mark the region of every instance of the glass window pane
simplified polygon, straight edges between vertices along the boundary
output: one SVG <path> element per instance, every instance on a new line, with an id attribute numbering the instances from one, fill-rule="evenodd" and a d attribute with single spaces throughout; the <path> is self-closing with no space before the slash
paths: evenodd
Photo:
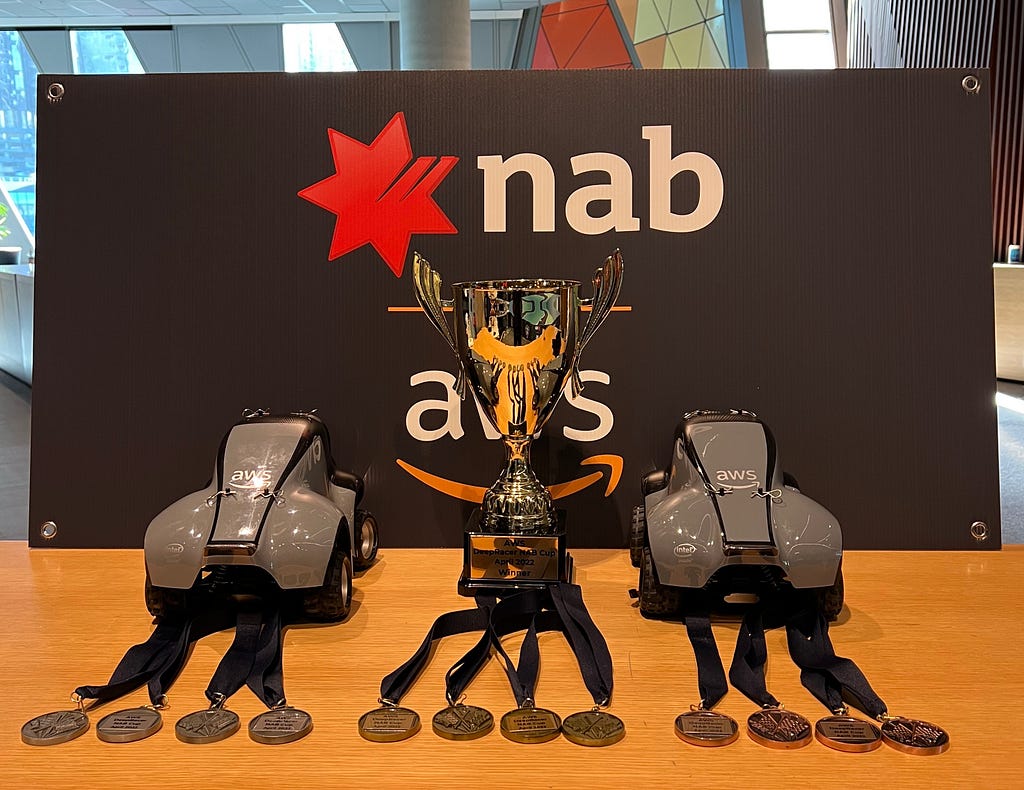
<path id="1" fill-rule="evenodd" d="M 74 72 L 78 74 L 140 74 L 145 72 L 134 50 L 131 46 L 123 30 L 82 29 L 71 31 L 70 40 Z"/>
<path id="2" fill-rule="evenodd" d="M 831 20 L 830 0 L 763 0 L 765 31 L 832 30 Z"/>
<path id="3" fill-rule="evenodd" d="M 308 24 L 283 24 L 282 28 L 285 72 L 334 72 L 357 71 L 356 66 L 337 26 L 332 23 L 312 23 Z"/>
<path id="4" fill-rule="evenodd" d="M 36 119 L 36 79 L 38 70 L 16 31 L 0 31 L 0 175 L 16 209 L 20 212 L 30 232 L 35 235 Z"/>
<path id="5" fill-rule="evenodd" d="M 836 65 L 831 33 L 790 33 L 788 34 L 768 34 L 766 37 L 769 67 L 773 69 L 834 69 Z"/>

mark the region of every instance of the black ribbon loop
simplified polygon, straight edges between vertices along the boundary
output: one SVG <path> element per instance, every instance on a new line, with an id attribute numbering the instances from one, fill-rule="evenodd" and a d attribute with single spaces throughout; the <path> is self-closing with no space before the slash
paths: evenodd
<path id="1" fill-rule="evenodd" d="M 764 631 L 763 614 L 761 606 L 754 606 L 745 614 L 740 626 L 735 652 L 729 672 L 729 679 L 734 686 L 755 703 L 763 707 L 779 707 L 781 703 L 767 690 L 764 672 L 768 657 Z"/>
<path id="2" fill-rule="evenodd" d="M 246 683 L 256 658 L 261 630 L 263 626 L 263 613 L 258 610 L 240 610 L 237 615 L 235 627 L 235 638 L 219 664 L 205 692 L 206 696 L 213 706 L 220 706 Z"/>
<path id="3" fill-rule="evenodd" d="M 710 710 L 728 693 L 728 684 L 724 668 L 712 628 L 709 611 L 705 609 L 688 613 L 684 617 L 688 637 L 696 659 L 698 674 L 698 685 L 702 709 Z"/>

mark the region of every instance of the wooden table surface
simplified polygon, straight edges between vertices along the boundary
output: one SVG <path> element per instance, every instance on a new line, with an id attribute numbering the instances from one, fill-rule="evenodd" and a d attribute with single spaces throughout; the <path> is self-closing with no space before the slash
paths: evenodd
<path id="1" fill-rule="evenodd" d="M 142 602 L 143 557 L 137 550 L 29 550 L 24 543 L 0 544 L 4 630 L 0 643 L 0 784 L 6 788 L 206 788 L 278 786 L 290 788 L 353 787 L 683 787 L 835 787 L 1024 788 L 1024 736 L 1019 721 L 1024 687 L 1019 630 L 1024 626 L 1024 551 L 961 553 L 848 552 L 844 561 L 848 606 L 831 632 L 839 654 L 855 659 L 893 713 L 931 720 L 950 731 L 952 747 L 940 757 L 912 757 L 885 747 L 868 754 L 841 754 L 816 743 L 792 753 L 761 748 L 743 735 L 730 747 L 703 750 L 683 743 L 673 734 L 673 718 L 698 699 L 694 659 L 681 624 L 643 619 L 626 592 L 637 580 L 624 550 L 576 550 L 577 576 L 592 614 L 608 640 L 616 667 L 613 711 L 625 721 L 628 735 L 615 746 L 591 750 L 560 739 L 538 746 L 506 742 L 497 731 L 475 742 L 448 742 L 430 732 L 430 717 L 443 706 L 443 672 L 478 638 L 471 634 L 447 639 L 403 703 L 421 713 L 425 730 L 408 741 L 392 744 L 366 743 L 355 732 L 359 715 L 375 706 L 381 678 L 411 655 L 436 615 L 468 605 L 454 590 L 462 559 L 459 550 L 382 550 L 378 564 L 357 579 L 353 612 L 344 624 L 288 629 L 285 640 L 285 679 L 289 702 L 312 713 L 316 728 L 305 740 L 271 747 L 250 742 L 243 727 L 263 706 L 245 687 L 229 703 L 242 719 L 243 731 L 216 745 L 187 745 L 176 741 L 172 726 L 179 716 L 205 706 L 203 690 L 232 637 L 227 631 L 202 639 L 174 688 L 162 732 L 135 744 L 103 744 L 92 730 L 72 743 L 43 748 L 21 744 L 21 724 L 42 712 L 68 707 L 68 693 L 79 684 L 104 682 L 127 647 L 147 638 L 153 627 Z M 565 716 L 592 704 L 561 634 L 542 634 L 538 703 Z M 781 631 L 769 632 L 768 688 L 789 707 L 816 721 L 826 711 L 801 685 Z M 487 707 L 497 718 L 515 704 L 499 665 L 492 660 L 469 689 L 467 702 Z M 742 724 L 755 707 L 735 689 L 717 707 Z M 714 626 L 726 664 L 735 641 L 736 623 Z M 147 701 L 144 689 L 98 709 L 90 718 Z"/>

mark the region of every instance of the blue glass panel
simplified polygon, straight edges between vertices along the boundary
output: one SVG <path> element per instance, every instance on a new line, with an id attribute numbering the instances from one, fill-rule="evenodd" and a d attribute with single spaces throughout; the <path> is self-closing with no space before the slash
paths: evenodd
<path id="1" fill-rule="evenodd" d="M 16 31 L 0 31 L 0 176 L 14 203 L 13 208 L 19 211 L 31 233 L 35 233 L 36 115 L 36 78 L 38 70 Z"/>
<path id="2" fill-rule="evenodd" d="M 144 69 L 129 42 L 123 30 L 84 29 L 71 31 L 70 39 L 73 67 L 76 74 L 144 74 Z"/>

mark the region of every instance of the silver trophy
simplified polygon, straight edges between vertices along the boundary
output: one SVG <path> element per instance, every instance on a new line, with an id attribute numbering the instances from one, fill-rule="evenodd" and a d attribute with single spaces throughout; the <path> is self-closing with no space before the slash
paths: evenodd
<path id="1" fill-rule="evenodd" d="M 456 387 L 464 399 L 467 380 L 491 423 L 502 436 L 507 452 L 506 466 L 488 491 L 466 530 L 466 567 L 459 591 L 486 586 L 531 586 L 569 578 L 572 562 L 566 555 L 561 514 L 530 466 L 530 445 L 550 416 L 568 382 L 576 395 L 582 387 L 578 369 L 580 354 L 612 309 L 622 285 L 623 258 L 617 250 L 594 275 L 594 297 L 580 298 L 580 281 L 536 279 L 470 281 L 452 285 L 454 299 L 443 299 L 441 277 L 419 253 L 414 254 L 413 277 L 417 298 L 429 319 L 446 340 L 461 364 Z M 592 309 L 588 321 L 580 329 L 580 312 L 586 305 Z M 454 311 L 454 332 L 443 313 L 447 307 Z"/>

